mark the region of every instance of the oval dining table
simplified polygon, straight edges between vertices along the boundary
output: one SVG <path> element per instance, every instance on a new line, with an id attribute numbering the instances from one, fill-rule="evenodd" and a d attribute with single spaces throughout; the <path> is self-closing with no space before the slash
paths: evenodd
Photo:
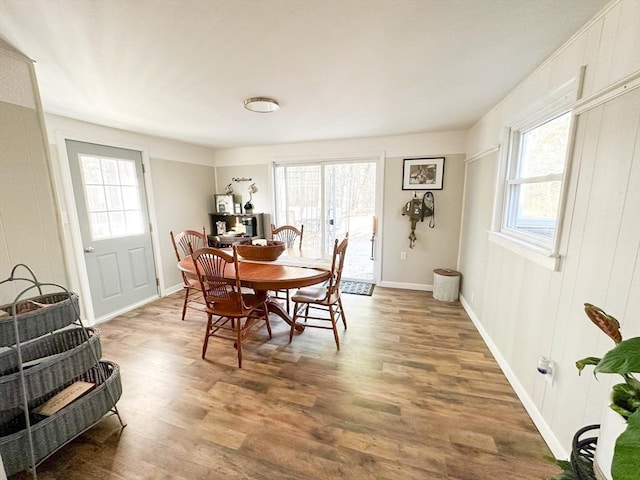
<path id="1" fill-rule="evenodd" d="M 284 265 L 280 262 L 268 262 L 246 261 L 239 257 L 239 277 L 242 286 L 251 288 L 258 293 L 262 292 L 266 295 L 268 291 L 301 288 L 321 283 L 329 279 L 330 271 L 326 268 L 321 268 L 316 265 L 312 267 L 300 266 L 300 254 L 293 254 L 292 258 L 297 258 L 297 265 Z M 269 312 L 281 317 L 287 324 L 291 325 L 293 320 L 280 303 L 272 297 L 268 296 L 267 305 Z M 178 268 L 192 278 L 197 278 L 194 262 L 191 256 L 187 256 L 179 261 Z M 225 270 L 225 277 L 231 281 L 235 280 L 235 269 L 230 263 Z M 296 324 L 296 330 L 300 331 L 304 330 L 304 325 Z M 310 265 L 315 264 L 311 260 Z"/>

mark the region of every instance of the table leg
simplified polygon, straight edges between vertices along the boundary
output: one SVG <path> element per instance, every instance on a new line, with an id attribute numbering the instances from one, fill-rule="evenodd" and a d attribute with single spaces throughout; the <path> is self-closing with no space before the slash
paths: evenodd
<path id="1" fill-rule="evenodd" d="M 268 308 L 270 313 L 273 313 L 282 318 L 288 325 L 292 325 L 293 321 L 292 317 L 286 312 L 286 310 L 278 301 L 271 297 L 269 297 L 266 301 Z M 304 325 L 296 324 L 296 330 L 300 332 L 304 331 Z"/>

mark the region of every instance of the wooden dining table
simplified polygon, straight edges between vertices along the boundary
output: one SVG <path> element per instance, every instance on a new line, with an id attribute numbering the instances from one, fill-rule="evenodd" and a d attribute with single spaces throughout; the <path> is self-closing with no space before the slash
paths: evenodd
<path id="1" fill-rule="evenodd" d="M 274 313 L 291 326 L 293 320 L 281 303 L 272 297 L 267 295 L 268 291 L 300 288 L 318 284 L 328 280 L 330 276 L 330 264 L 325 260 L 312 255 L 304 256 L 304 252 L 296 249 L 289 249 L 276 261 L 262 261 L 246 260 L 239 256 L 238 270 L 241 286 L 251 288 L 258 293 L 263 293 L 268 296 L 267 307 L 270 313 Z M 191 256 L 187 256 L 179 261 L 178 268 L 192 278 L 197 279 L 196 269 Z M 231 281 L 235 281 L 235 267 L 230 263 L 225 270 L 225 277 Z M 297 324 L 296 329 L 300 331 L 304 330 L 304 325 Z"/>

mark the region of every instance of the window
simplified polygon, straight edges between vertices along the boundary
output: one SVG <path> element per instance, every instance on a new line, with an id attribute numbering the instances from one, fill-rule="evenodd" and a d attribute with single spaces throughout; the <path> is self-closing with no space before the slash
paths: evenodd
<path id="1" fill-rule="evenodd" d="M 98 157 L 86 155 L 80 155 L 80 166 L 84 188 L 92 241 L 144 233 L 143 219 L 141 208 L 135 162 L 131 160 Z"/>
<path id="2" fill-rule="evenodd" d="M 503 213 L 502 231 L 522 240 L 543 248 L 551 253 L 555 253 L 555 239 L 559 220 L 561 216 L 561 205 L 563 181 L 571 132 L 572 116 L 571 111 L 566 111 L 533 126 L 527 125 L 521 128 L 511 130 L 510 140 L 509 161 L 506 179 L 505 194 L 505 207 Z"/>
<path id="3" fill-rule="evenodd" d="M 573 148 L 575 107 L 581 95 L 585 67 L 581 67 L 577 75 L 559 85 L 520 114 L 519 119 L 506 126 L 499 169 L 501 181 L 497 183 L 496 201 L 489 240 L 546 268 L 556 271 L 559 267 L 560 229 L 563 219 L 568 177 L 567 173 Z"/>

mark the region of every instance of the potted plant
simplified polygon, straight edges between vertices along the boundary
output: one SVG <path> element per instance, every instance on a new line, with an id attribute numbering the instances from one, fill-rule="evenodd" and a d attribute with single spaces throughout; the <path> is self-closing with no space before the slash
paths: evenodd
<path id="1" fill-rule="evenodd" d="M 593 357 L 588 357 L 576 362 L 576 366 L 580 373 L 588 365 L 594 365 L 594 375 L 601 374 L 620 374 L 624 381 L 612 387 L 610 408 L 626 421 L 626 426 L 616 440 L 611 465 L 611 473 L 613 480 L 638 480 L 640 476 L 640 381 L 634 374 L 640 373 L 640 336 L 623 340 L 619 323 L 615 318 L 596 306 L 586 303 L 585 311 L 590 320 L 614 341 L 615 346 L 601 358 Z M 598 449 L 602 447 L 599 440 Z"/>

